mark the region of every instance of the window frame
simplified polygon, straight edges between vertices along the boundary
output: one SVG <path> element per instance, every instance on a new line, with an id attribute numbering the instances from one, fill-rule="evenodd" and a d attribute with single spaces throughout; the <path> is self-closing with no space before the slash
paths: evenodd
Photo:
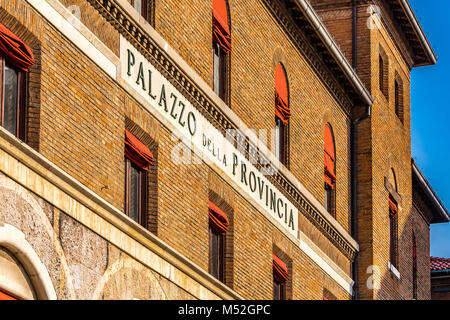
<path id="1" fill-rule="evenodd" d="M 152 12 L 153 0 L 141 0 L 141 12 L 138 11 L 135 7 L 135 1 L 137 0 L 128 0 L 128 1 L 135 10 L 148 22 L 152 24 Z"/>
<path id="2" fill-rule="evenodd" d="M 387 55 L 382 47 L 380 47 L 379 58 L 379 89 L 388 102 L 389 100 L 389 60 Z"/>
<path id="3" fill-rule="evenodd" d="M 336 189 L 337 181 L 334 181 L 333 187 L 325 181 L 324 184 L 324 207 L 328 213 L 330 213 L 335 219 L 336 215 L 335 209 L 336 205 L 335 203 L 336 199 Z M 329 122 L 325 126 L 325 131 L 329 130 L 332 140 L 332 144 L 334 160 L 334 170 L 333 174 L 336 175 L 337 157 L 336 153 L 336 149 L 335 138 L 333 128 Z M 324 141 L 324 153 L 325 151 L 325 145 L 327 145 L 327 141 Z M 324 174 L 327 175 L 327 173 Z"/>
<path id="4" fill-rule="evenodd" d="M 211 226 L 209 226 L 209 273 L 214 277 L 223 283 L 225 280 L 225 242 L 226 240 L 225 235 L 215 232 Z M 218 258 L 217 259 L 217 265 L 214 266 L 214 257 Z M 213 240 L 217 239 L 215 247 L 213 244 Z"/>
<path id="5" fill-rule="evenodd" d="M 379 87 L 382 93 L 384 94 L 384 60 L 382 56 L 383 55 L 379 55 Z"/>
<path id="6" fill-rule="evenodd" d="M 21 140 L 25 142 L 26 132 L 26 109 L 27 87 L 27 72 L 19 70 L 10 64 L 4 56 L 0 56 L 0 125 L 6 129 L 4 121 L 5 105 L 5 85 L 6 67 L 13 70 L 17 71 L 17 90 L 16 113 L 16 133 L 11 133 Z"/>
<path id="7" fill-rule="evenodd" d="M 403 124 L 404 122 L 404 101 L 403 82 L 399 75 L 397 74 L 395 79 L 394 82 L 394 94 L 395 100 L 394 104 L 395 108 L 395 113 L 396 115 Z"/>
<path id="8" fill-rule="evenodd" d="M 273 300 L 285 300 L 286 298 L 286 284 L 284 283 L 280 283 L 275 280 L 275 278 L 273 278 Z"/>
<path id="9" fill-rule="evenodd" d="M 398 271 L 398 212 L 395 216 L 391 216 L 389 213 L 389 228 L 390 242 L 389 246 L 390 252 L 389 251 L 390 262 Z"/>
<path id="10" fill-rule="evenodd" d="M 147 213 L 148 185 L 148 176 L 147 171 L 143 170 L 137 166 L 129 158 L 125 157 L 125 191 L 124 212 L 126 215 L 145 228 L 147 228 L 147 219 L 148 211 Z M 134 220 L 131 216 L 130 208 L 131 184 L 131 177 L 130 173 L 133 166 L 139 173 L 139 190 L 138 201 L 139 207 L 138 214 L 139 216 L 138 221 Z"/>
<path id="11" fill-rule="evenodd" d="M 220 45 L 217 41 L 213 40 L 213 91 L 228 105 L 228 84 L 227 79 L 228 67 L 227 62 L 228 64 L 228 54 Z M 216 65 L 218 62 L 218 66 Z"/>
<path id="12" fill-rule="evenodd" d="M 325 206 L 326 211 L 333 215 L 334 217 L 334 209 L 333 211 L 334 205 L 333 201 L 334 199 L 333 194 L 333 190 L 334 190 L 328 183 L 324 183 L 325 203 L 324 208 Z"/>
<path id="13" fill-rule="evenodd" d="M 285 166 L 288 167 L 288 132 L 289 122 L 286 126 L 278 117 L 275 117 L 275 155 L 278 160 Z"/>

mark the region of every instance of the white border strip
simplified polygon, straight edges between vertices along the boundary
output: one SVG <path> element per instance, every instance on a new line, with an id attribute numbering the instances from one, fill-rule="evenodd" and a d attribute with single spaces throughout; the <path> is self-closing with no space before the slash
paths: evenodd
<path id="1" fill-rule="evenodd" d="M 24 0 L 29 3 L 58 30 L 64 35 L 112 78 L 120 84 L 118 77 L 117 67 L 119 64 L 119 60 L 115 55 L 111 55 L 109 50 L 95 35 L 91 33 L 89 29 L 80 22 L 76 29 L 63 15 L 69 17 L 73 17 L 63 5 L 56 1 L 51 0 Z M 305 242 L 300 239 L 299 248 L 309 256 L 309 257 L 344 289 L 352 295 L 352 289 L 353 281 L 348 281 L 337 272 L 312 248 Z M 84 35 L 88 35 L 89 39 Z M 114 63 L 112 60 L 116 60 Z"/>
<path id="2" fill-rule="evenodd" d="M 310 246 L 304 241 L 300 240 L 299 244 L 299 248 L 306 254 L 322 269 L 332 278 L 343 288 L 351 295 L 353 295 L 353 287 L 354 281 L 352 280 L 349 282 L 345 279 L 338 273 Z"/>

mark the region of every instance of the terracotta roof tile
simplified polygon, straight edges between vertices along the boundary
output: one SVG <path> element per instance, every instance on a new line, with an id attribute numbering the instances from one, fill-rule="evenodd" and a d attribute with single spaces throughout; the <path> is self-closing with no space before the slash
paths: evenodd
<path id="1" fill-rule="evenodd" d="M 431 270 L 443 270 L 450 269 L 450 259 L 445 258 L 431 257 L 431 266 L 430 264 Z"/>

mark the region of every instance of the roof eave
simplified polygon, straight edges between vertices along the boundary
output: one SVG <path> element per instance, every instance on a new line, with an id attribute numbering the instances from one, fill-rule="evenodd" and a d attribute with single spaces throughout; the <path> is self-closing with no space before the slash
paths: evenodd
<path id="1" fill-rule="evenodd" d="M 399 0 L 400 4 L 402 7 L 415 33 L 418 38 L 425 53 L 427 57 L 427 61 L 414 64 L 414 67 L 433 65 L 437 63 L 437 57 L 426 36 L 415 14 L 410 5 L 408 0 Z"/>
<path id="2" fill-rule="evenodd" d="M 362 100 L 368 107 L 372 106 L 374 101 L 370 93 L 366 88 L 359 77 L 351 66 L 344 54 L 336 43 L 326 27 L 308 0 L 294 0 L 299 9 L 300 8 L 304 15 L 317 33 L 317 34 L 331 54 L 336 62 L 344 73 L 348 80 L 359 95 Z"/>
<path id="3" fill-rule="evenodd" d="M 412 158 L 412 169 L 413 175 L 415 175 L 417 179 L 420 183 L 422 188 L 425 192 L 425 194 L 430 200 L 434 205 L 437 210 L 432 210 L 434 220 L 430 223 L 445 223 L 450 221 L 450 216 L 447 210 L 435 193 L 431 187 L 427 180 L 418 167 Z"/>

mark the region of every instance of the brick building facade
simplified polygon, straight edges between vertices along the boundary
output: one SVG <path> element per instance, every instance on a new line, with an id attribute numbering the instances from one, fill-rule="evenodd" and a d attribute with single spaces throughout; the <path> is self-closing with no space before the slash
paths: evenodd
<path id="1" fill-rule="evenodd" d="M 190 0 L 0 0 L 0 48 L 3 80 L 2 125 L 0 129 L 0 195 L 5 205 L 0 210 L 0 297 L 30 299 L 250 299 L 429 299 L 429 224 L 448 221 L 448 215 L 433 193 L 417 191 L 418 203 L 426 203 L 424 210 L 414 206 L 415 189 L 430 188 L 411 160 L 409 95 L 411 67 L 434 64 L 437 60 L 406 1 L 366 1 Z M 413 236 L 417 242 L 417 270 L 413 272 Z M 367 28 L 367 20 L 377 27 Z M 9 116 L 12 107 L 16 118 Z"/>

